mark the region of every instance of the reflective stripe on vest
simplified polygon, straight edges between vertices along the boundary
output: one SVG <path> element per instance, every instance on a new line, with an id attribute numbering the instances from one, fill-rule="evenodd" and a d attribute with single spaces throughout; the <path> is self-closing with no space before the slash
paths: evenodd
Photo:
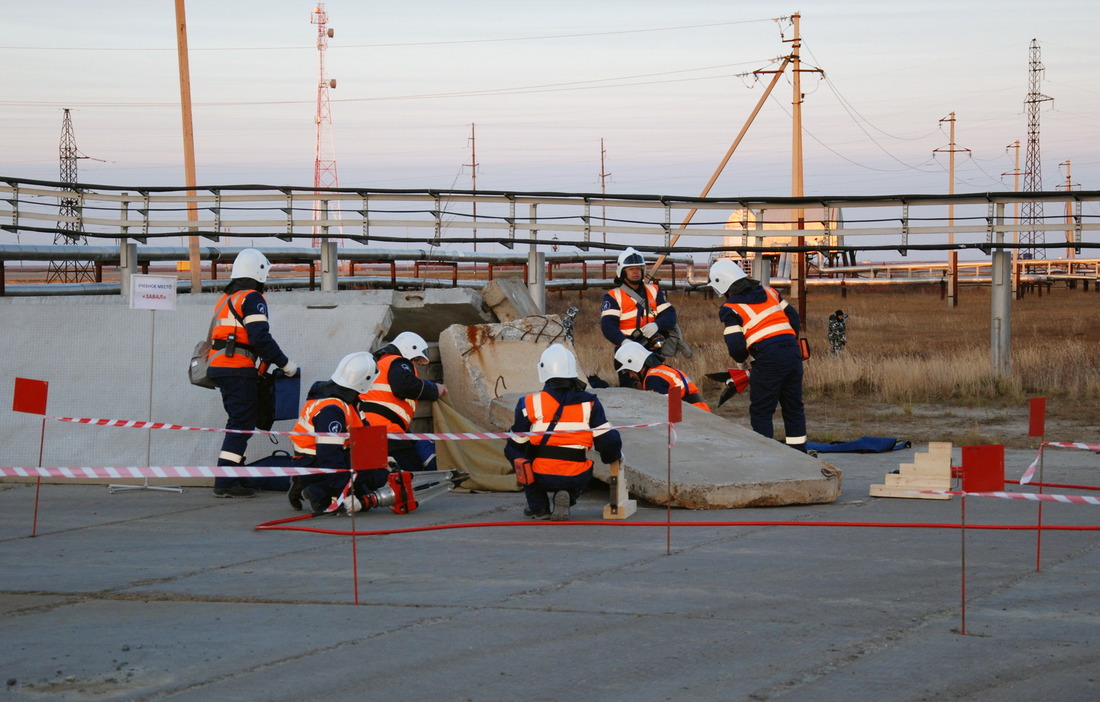
<path id="1" fill-rule="evenodd" d="M 658 287 L 653 284 L 645 284 L 644 288 L 647 310 L 640 307 L 634 297 L 623 290 L 621 286 L 611 290 L 607 293 L 618 303 L 619 310 L 605 310 L 601 316 L 608 315 L 618 316 L 620 332 L 628 337 L 634 331 L 656 320 L 656 316 L 671 304 L 667 302 L 659 307 L 657 305 L 657 297 Z"/>
<path id="2" fill-rule="evenodd" d="M 416 400 L 396 397 L 389 383 L 389 374 L 392 364 L 403 357 L 395 354 L 387 354 L 377 363 L 379 374 L 367 393 L 360 395 L 363 405 L 363 413 L 365 421 L 372 426 L 385 426 L 388 432 L 404 433 L 408 431 L 418 405 Z M 414 376 L 418 376 L 415 365 L 411 364 Z"/>
<path id="3" fill-rule="evenodd" d="M 365 426 L 357 411 L 342 400 L 337 398 L 324 398 L 307 401 L 293 430 L 295 434 L 290 437 L 297 453 L 308 455 L 316 455 L 317 444 L 334 444 L 342 446 L 346 445 L 348 438 L 335 436 L 296 435 L 297 432 L 328 432 L 328 427 L 315 428 L 314 423 L 317 414 L 327 407 L 335 405 L 340 407 L 344 414 L 346 431 L 350 432 L 354 428 Z"/>
<path id="4" fill-rule="evenodd" d="M 533 444 L 576 449 L 586 452 L 593 447 L 594 433 L 589 424 L 593 403 L 589 401 L 564 406 L 552 434 L 535 437 L 527 437 Z M 529 394 L 525 399 L 525 412 L 531 424 L 531 431 L 544 431 L 550 428 L 550 424 L 558 410 L 559 404 L 548 391 Z M 537 456 L 533 459 L 532 468 L 537 473 L 569 476 L 581 474 L 592 466 L 591 460 L 569 460 Z"/>
<path id="5" fill-rule="evenodd" d="M 675 386 L 680 388 L 682 393 L 682 399 L 692 405 L 709 412 L 710 408 L 706 403 L 701 401 L 692 402 L 688 399 L 690 395 L 698 397 L 699 391 L 696 385 L 681 371 L 670 366 L 662 365 L 650 369 L 646 375 L 646 382 L 648 383 L 649 378 L 654 375 L 664 378 L 670 387 Z"/>
<path id="6" fill-rule="evenodd" d="M 752 304 L 727 302 L 724 306 L 730 308 L 742 318 L 742 327 L 727 327 L 725 333 L 740 331 L 744 334 L 747 348 L 766 339 L 783 335 L 796 335 L 784 311 L 788 304 L 785 300 L 781 300 L 777 292 L 769 287 L 764 287 L 767 298 L 765 302 Z"/>
<path id="7" fill-rule="evenodd" d="M 215 325 L 211 334 L 212 341 L 221 341 L 220 348 L 212 348 L 208 357 L 210 366 L 222 368 L 247 368 L 256 366 L 257 357 L 250 349 L 242 348 L 232 356 L 227 356 L 223 345 L 230 335 L 234 334 L 237 347 L 249 347 L 248 329 L 237 320 L 238 315 L 243 318 L 243 305 L 245 298 L 253 290 L 241 290 L 229 295 L 222 295 L 215 307 Z M 267 317 L 263 315 L 250 315 L 244 322 L 266 321 Z"/>

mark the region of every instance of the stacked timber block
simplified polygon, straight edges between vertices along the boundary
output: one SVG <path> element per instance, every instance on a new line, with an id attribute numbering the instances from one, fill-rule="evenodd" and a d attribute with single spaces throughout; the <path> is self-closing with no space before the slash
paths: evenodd
<path id="1" fill-rule="evenodd" d="M 885 475 L 885 484 L 871 484 L 870 495 L 877 497 L 894 497 L 920 499 L 950 499 L 950 495 L 921 493 L 926 490 L 952 490 L 952 442 L 930 442 L 928 453 L 915 453 L 913 463 L 901 464 L 898 471 Z"/>

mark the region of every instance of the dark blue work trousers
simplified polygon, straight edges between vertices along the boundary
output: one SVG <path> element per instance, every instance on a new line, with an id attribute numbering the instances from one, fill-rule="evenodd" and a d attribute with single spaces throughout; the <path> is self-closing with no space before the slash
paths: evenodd
<path id="1" fill-rule="evenodd" d="M 258 376 L 254 375 L 250 376 L 219 376 L 211 378 L 221 393 L 223 406 L 227 414 L 226 429 L 251 431 L 257 427 L 259 383 Z M 217 463 L 220 466 L 243 464 L 245 452 L 251 433 L 225 433 Z M 236 478 L 215 478 L 215 488 L 229 487 L 241 481 Z"/>
<path id="2" fill-rule="evenodd" d="M 575 476 L 568 476 L 535 472 L 533 484 L 524 486 L 524 491 L 529 509 L 534 512 L 550 512 L 550 494 L 562 490 L 567 491 L 570 496 L 570 506 L 575 505 L 579 497 L 587 487 L 594 470 L 590 467 L 585 471 Z"/>
<path id="3" fill-rule="evenodd" d="M 807 433 L 802 390 L 803 366 L 797 341 L 793 335 L 773 340 L 766 340 L 760 347 L 754 349 L 749 392 L 750 405 L 749 410 L 751 427 L 756 432 L 768 438 L 774 438 L 773 417 L 777 404 L 781 409 L 786 437 L 804 437 Z"/>

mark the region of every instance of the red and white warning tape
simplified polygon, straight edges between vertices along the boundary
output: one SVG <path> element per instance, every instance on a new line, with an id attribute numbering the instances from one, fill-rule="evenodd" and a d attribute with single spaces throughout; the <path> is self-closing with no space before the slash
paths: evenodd
<path id="1" fill-rule="evenodd" d="M 0 467 L 0 476 L 9 477 L 55 477 L 71 479 L 96 479 L 167 478 L 171 479 L 188 478 L 241 477 L 256 478 L 306 475 L 328 471 L 323 469 L 304 467 L 244 466 L 129 466 L 127 467 Z"/>
<path id="2" fill-rule="evenodd" d="M 991 492 L 967 492 L 936 490 L 918 491 L 922 493 L 933 494 L 960 495 L 974 497 L 987 497 L 1016 500 L 1058 502 L 1062 503 L 1100 505 L 1100 497 L 1054 494 L 1049 493 L 1003 492 L 999 491 Z"/>
<path id="3" fill-rule="evenodd" d="M 192 431 L 287 436 L 330 436 L 347 437 L 348 433 L 304 432 L 291 432 L 263 430 L 237 430 L 222 428 L 206 428 L 147 421 L 60 417 L 45 416 L 46 418 L 56 421 L 109 427 L 159 430 Z M 569 433 L 556 431 L 457 433 L 388 433 L 389 438 L 404 440 L 423 440 L 436 441 L 459 440 L 505 439 L 537 436 L 556 433 Z M 668 421 L 649 424 L 627 425 L 610 428 L 617 430 L 654 427 L 667 425 Z"/>
<path id="4" fill-rule="evenodd" d="M 1059 448 L 1068 448 L 1095 451 L 1100 451 L 1100 444 L 1092 444 L 1080 442 L 1042 442 L 1036 457 L 1026 470 L 1020 479 L 1021 486 L 1030 483 L 1038 468 L 1042 454 L 1042 446 L 1049 446 Z"/>

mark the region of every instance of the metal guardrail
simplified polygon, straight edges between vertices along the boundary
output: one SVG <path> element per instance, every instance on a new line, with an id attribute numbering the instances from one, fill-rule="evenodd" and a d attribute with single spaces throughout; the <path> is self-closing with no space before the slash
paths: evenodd
<path id="1" fill-rule="evenodd" d="M 142 242 L 190 234 L 216 241 L 239 238 L 290 241 L 321 238 L 371 245 L 422 242 L 436 247 L 483 243 L 513 248 L 518 245 L 575 247 L 580 250 L 620 250 L 629 244 L 644 251 L 670 252 L 674 237 L 688 237 L 674 249 L 682 253 L 723 250 L 767 251 L 777 237 L 806 236 L 827 238 L 827 244 L 782 248 L 787 251 L 856 250 L 946 250 L 968 248 L 1098 248 L 1100 243 L 1084 235 L 1100 230 L 1100 191 L 779 198 L 700 198 L 647 195 L 449 190 L 397 190 L 249 185 L 197 186 L 192 192 L 184 188 L 66 184 L 0 176 L 0 228 L 12 233 L 79 234 L 88 237 Z M 1020 245 L 1012 240 L 1023 227 L 1005 215 L 1009 206 L 1028 202 L 1056 204 L 1060 213 L 1026 226 L 1028 231 L 1058 233 L 1063 241 Z M 843 211 L 842 222 L 807 221 L 806 213 Z M 764 212 L 790 211 L 787 227 L 769 216 L 766 230 Z M 755 224 L 744 218 L 729 222 L 733 210 L 757 212 Z M 75 202 L 74 215 L 61 214 L 60 201 Z M 872 244 L 868 237 L 890 237 L 890 244 Z M 959 240 L 956 244 L 941 241 L 945 234 Z M 685 224 L 692 209 L 699 213 Z"/>

